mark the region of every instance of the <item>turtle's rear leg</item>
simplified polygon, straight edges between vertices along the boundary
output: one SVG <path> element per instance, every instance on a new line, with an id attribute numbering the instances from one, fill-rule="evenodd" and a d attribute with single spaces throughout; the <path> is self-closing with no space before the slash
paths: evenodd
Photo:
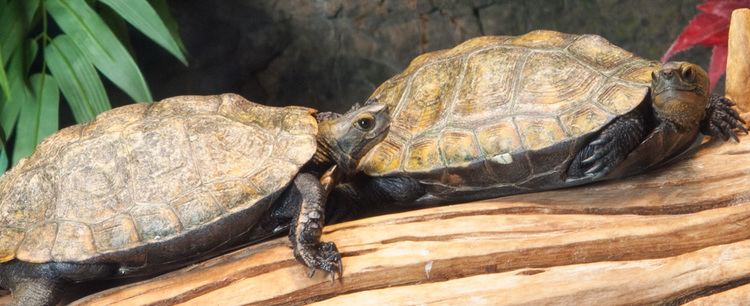
<path id="1" fill-rule="evenodd" d="M 0 287 L 11 290 L 12 300 L 11 305 L 25 306 L 46 305 L 55 305 L 60 301 L 64 288 L 72 282 L 101 278 L 112 275 L 116 270 L 116 266 L 104 264 L 85 264 L 55 263 L 35 264 L 14 260 L 0 265 Z"/>

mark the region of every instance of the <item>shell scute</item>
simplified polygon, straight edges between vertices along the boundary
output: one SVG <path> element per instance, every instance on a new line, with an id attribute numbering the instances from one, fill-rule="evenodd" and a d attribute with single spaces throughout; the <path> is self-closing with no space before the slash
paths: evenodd
<path id="1" fill-rule="evenodd" d="M 17 252 L 17 257 L 30 262 L 46 262 L 52 260 L 52 251 L 58 232 L 58 223 L 54 222 L 48 222 L 39 224 L 28 231 L 18 247 Z"/>
<path id="2" fill-rule="evenodd" d="M 604 71 L 608 71 L 614 69 L 629 59 L 633 58 L 633 54 L 618 47 L 610 43 L 602 37 L 597 35 L 583 35 L 569 46 L 568 50 L 577 57 L 595 68 Z"/>
<path id="3" fill-rule="evenodd" d="M 214 200 L 210 193 L 202 190 L 197 190 L 181 196 L 171 202 L 170 204 L 180 220 L 181 223 L 185 230 L 207 223 L 211 220 L 222 215 L 225 212 L 223 207 Z"/>
<path id="4" fill-rule="evenodd" d="M 534 30 L 536 31 L 529 32 L 523 35 L 515 37 L 509 41 L 511 44 L 519 46 L 538 48 L 562 48 L 568 45 L 575 36 L 573 35 L 554 31 L 544 30 Z"/>
<path id="5" fill-rule="evenodd" d="M 145 120 L 132 125 L 125 131 L 125 141 L 129 146 L 130 157 L 128 168 L 132 169 L 132 177 L 130 181 L 134 192 L 131 196 L 134 202 L 151 203 L 166 203 L 183 193 L 198 187 L 201 183 L 201 179 L 190 156 L 192 147 L 185 132 L 183 122 L 177 117 L 169 117 L 162 120 Z"/>
<path id="6" fill-rule="evenodd" d="M 560 115 L 560 120 L 564 128 L 569 136 L 574 137 L 581 136 L 599 129 L 606 123 L 610 121 L 612 116 L 597 107 L 593 104 L 587 104 Z"/>
<path id="7" fill-rule="evenodd" d="M 553 118 L 520 117 L 519 117 L 515 117 L 516 124 L 521 132 L 522 137 L 521 138 L 525 148 L 531 150 L 538 150 L 553 145 L 566 138 L 567 136 L 558 123 L 557 119 Z"/>
<path id="8" fill-rule="evenodd" d="M 451 130 L 446 130 L 441 134 L 439 142 L 440 152 L 447 165 L 464 165 L 478 159 L 481 155 L 478 145 L 475 140 L 474 133 L 469 131 Z"/>
<path id="9" fill-rule="evenodd" d="M 158 241 L 181 232 L 183 228 L 178 217 L 170 207 L 164 204 L 148 203 L 138 203 L 130 212 L 136 227 L 139 236 L 142 241 Z"/>
<path id="10" fill-rule="evenodd" d="M 433 138 L 427 138 L 425 139 L 417 140 L 411 144 L 404 167 L 405 171 L 418 172 L 423 172 L 431 170 L 443 164 L 440 158 L 438 150 L 437 140 Z"/>
<path id="11" fill-rule="evenodd" d="M 98 252 L 103 253 L 109 251 L 113 251 L 122 250 L 138 244 L 139 238 L 135 223 L 129 215 L 120 214 L 114 217 L 96 224 L 92 225 L 92 229 L 94 237 L 95 244 Z"/>
<path id="12" fill-rule="evenodd" d="M 580 64 L 576 61 L 560 53 L 532 53 L 521 71 L 521 82 L 514 114 L 535 113 L 554 115 L 565 109 L 584 103 L 588 103 L 590 99 L 590 93 L 602 80 L 604 76 Z"/>
<path id="13" fill-rule="evenodd" d="M 61 221 L 58 224 L 56 238 L 54 241 L 54 245 L 51 250 L 51 254 L 54 261 L 61 262 L 74 262 L 84 260 L 93 256 L 96 254 L 96 247 L 94 243 L 93 234 L 89 226 L 85 224 L 77 222 Z"/>
<path id="14" fill-rule="evenodd" d="M 85 140 L 69 148 L 60 157 L 60 173 L 57 179 L 58 188 L 65 191 L 58 194 L 57 203 L 54 207 L 54 214 L 55 218 L 75 221 L 96 223 L 112 217 L 122 211 L 128 208 L 131 202 L 131 193 L 129 189 L 130 173 L 128 165 L 129 161 L 120 138 L 116 135 L 106 134 L 99 137 Z"/>
<path id="15" fill-rule="evenodd" d="M 453 97 L 456 77 L 461 71 L 461 65 L 462 61 L 459 59 L 452 59 L 438 62 L 432 62 L 415 73 L 411 84 L 418 84 L 418 86 L 412 86 L 406 93 L 406 97 L 405 104 L 396 109 L 395 120 L 399 121 L 404 129 L 408 131 L 413 135 L 427 129 L 435 124 L 441 117 L 447 105 Z"/>
<path id="16" fill-rule="evenodd" d="M 453 111 L 462 120 L 479 120 L 508 111 L 508 105 L 511 101 L 513 86 L 517 78 L 514 72 L 527 54 L 524 50 L 507 48 L 490 48 L 476 53 L 470 56 L 467 61 L 467 66 L 456 99 Z"/>
<path id="17" fill-rule="evenodd" d="M 481 127 L 477 131 L 477 136 L 480 146 L 487 157 L 491 158 L 498 155 L 505 154 L 514 153 L 522 150 L 523 148 L 520 137 L 513 122 L 510 118 L 508 118 L 495 123 Z"/>

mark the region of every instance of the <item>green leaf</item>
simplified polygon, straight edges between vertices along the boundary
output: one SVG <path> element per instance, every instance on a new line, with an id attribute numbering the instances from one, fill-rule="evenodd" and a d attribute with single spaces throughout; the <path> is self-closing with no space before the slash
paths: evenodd
<path id="1" fill-rule="evenodd" d="M 31 27 L 33 17 L 39 6 L 39 0 L 12 0 L 3 9 L 0 13 L 0 53 L 10 56 L 23 40 Z M 4 58 L 2 64 L 7 63 L 8 58 Z"/>
<path id="2" fill-rule="evenodd" d="M 97 12 L 102 18 L 107 25 L 113 32 L 119 41 L 123 43 L 123 44 L 130 54 L 135 54 L 130 38 L 128 26 L 125 20 L 108 6 L 97 3 L 98 5 L 94 6 Z"/>
<path id="3" fill-rule="evenodd" d="M 6 100 L 0 99 L 0 128 L 7 133 L 5 136 L 10 135 L 14 128 L 22 105 L 28 102 L 31 94 L 26 82 L 26 76 L 32 61 L 36 55 L 37 49 L 37 44 L 30 40 L 22 48 L 18 48 L 11 58 L 8 68 L 8 76 L 10 89 L 12 100 Z"/>
<path id="4" fill-rule="evenodd" d="M 4 131 L 0 130 L 0 174 L 5 171 L 8 167 L 8 156 L 6 150 L 5 137 L 3 137 L 4 133 Z"/>
<path id="5" fill-rule="evenodd" d="M 2 91 L 6 100 L 10 100 L 11 95 L 10 93 L 10 89 L 7 76 L 4 67 L 4 65 L 0 65 L 0 91 Z M 4 60 L 2 49 L 0 47 L 0 62 L 2 63 L 6 62 Z"/>
<path id="6" fill-rule="evenodd" d="M 31 154 L 38 143 L 39 143 L 47 136 L 57 131 L 58 127 L 59 91 L 55 80 L 51 75 L 43 74 L 36 74 L 30 77 L 33 98 L 22 106 L 17 126 L 16 139 L 12 156 L 14 166 L 21 158 Z"/>
<path id="7" fill-rule="evenodd" d="M 152 6 L 145 0 L 102 0 L 100 1 L 111 8 L 126 20 L 132 25 L 165 49 L 173 55 L 185 65 L 188 65 L 183 53 L 178 44 L 170 33 L 166 26 Z"/>
<path id="8" fill-rule="evenodd" d="M 91 121 L 97 114 L 112 109 L 103 85 L 94 67 L 80 50 L 69 36 L 63 34 L 56 37 L 45 49 L 45 59 L 52 74 L 57 81 L 59 87 L 69 104 L 77 123 Z"/>
<path id="9" fill-rule="evenodd" d="M 170 33 L 172 37 L 177 43 L 183 53 L 187 54 L 187 50 L 182 41 L 180 36 L 178 24 L 170 12 L 169 7 L 166 0 L 150 0 L 151 4 L 154 8 L 159 16 L 166 26 Z"/>
<path id="10" fill-rule="evenodd" d="M 104 75 L 125 92 L 133 99 L 140 102 L 149 102 L 153 100 L 147 85 L 137 65 L 132 57 L 104 22 L 84 0 L 45 0 L 48 11 L 63 31 L 73 39 L 83 52 Z"/>

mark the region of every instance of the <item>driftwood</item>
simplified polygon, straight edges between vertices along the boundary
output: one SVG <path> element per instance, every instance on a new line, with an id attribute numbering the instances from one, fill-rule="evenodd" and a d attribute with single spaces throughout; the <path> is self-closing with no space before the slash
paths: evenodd
<path id="1" fill-rule="evenodd" d="M 324 229 L 324 240 L 335 241 L 343 254 L 344 274 L 342 280 L 331 283 L 321 272 L 309 279 L 305 269 L 295 261 L 285 237 L 253 246 L 183 269 L 148 280 L 103 291 L 74 302 L 78 305 L 213 305 L 318 303 L 330 305 L 355 304 L 639 304 L 738 305 L 750 302 L 750 137 L 744 136 L 740 144 L 708 142 L 692 157 L 661 170 L 628 179 L 563 190 L 515 196 L 475 203 L 434 208 L 376 217 L 329 226 Z M 750 59 L 747 52 L 737 52 L 735 17 L 730 32 L 729 63 L 742 63 L 749 69 L 729 69 L 727 77 L 727 93 L 746 111 L 750 110 L 750 95 L 741 88 L 729 86 L 732 80 L 750 80 Z M 740 22 L 745 22 L 744 35 L 750 27 L 749 11 Z M 8 301 L 8 297 L 0 297 L 0 305 Z"/>
<path id="2" fill-rule="evenodd" d="M 321 273 L 308 279 L 305 269 L 294 261 L 287 242 L 283 238 L 254 246 L 144 282 L 113 289 L 79 300 L 77 305 L 159 305 L 177 303 L 196 305 L 276 304 L 318 302 L 322 304 L 400 304 L 404 303 L 571 304 L 637 304 L 667 302 L 713 303 L 708 298 L 724 301 L 742 301 L 748 297 L 750 277 L 750 137 L 742 137 L 742 144 L 708 144 L 694 157 L 657 172 L 628 179 L 572 189 L 516 196 L 470 204 L 441 207 L 365 219 L 326 227 L 324 240 L 336 241 L 343 254 L 345 270 L 342 281 L 332 283 Z"/>
<path id="3" fill-rule="evenodd" d="M 739 9 L 732 12 L 732 17 L 730 27 L 728 45 L 727 72 L 726 83 L 726 93 L 728 97 L 737 103 L 742 112 L 750 112 L 750 79 L 750 55 L 747 54 L 750 49 L 750 9 Z"/>

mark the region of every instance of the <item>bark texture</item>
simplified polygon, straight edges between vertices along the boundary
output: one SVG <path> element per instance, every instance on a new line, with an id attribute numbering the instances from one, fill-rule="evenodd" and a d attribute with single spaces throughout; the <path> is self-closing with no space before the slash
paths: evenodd
<path id="1" fill-rule="evenodd" d="M 296 304 L 314 302 L 322 304 L 368 304 L 413 303 L 558 304 L 607 302 L 616 304 L 681 303 L 709 304 L 719 300 L 723 304 L 746 300 L 750 280 L 750 137 L 741 137 L 742 143 L 708 143 L 693 157 L 662 170 L 633 178 L 571 189 L 515 196 L 469 204 L 448 206 L 370 218 L 326 227 L 323 239 L 336 242 L 343 255 L 344 273 L 342 282 L 331 283 L 322 273 L 308 279 L 305 267 L 295 262 L 286 239 L 279 239 L 251 247 L 146 281 L 108 290 L 77 301 L 77 305 L 158 305 L 167 304 L 204 305 L 220 301 L 226 305 L 251 304 Z"/>

